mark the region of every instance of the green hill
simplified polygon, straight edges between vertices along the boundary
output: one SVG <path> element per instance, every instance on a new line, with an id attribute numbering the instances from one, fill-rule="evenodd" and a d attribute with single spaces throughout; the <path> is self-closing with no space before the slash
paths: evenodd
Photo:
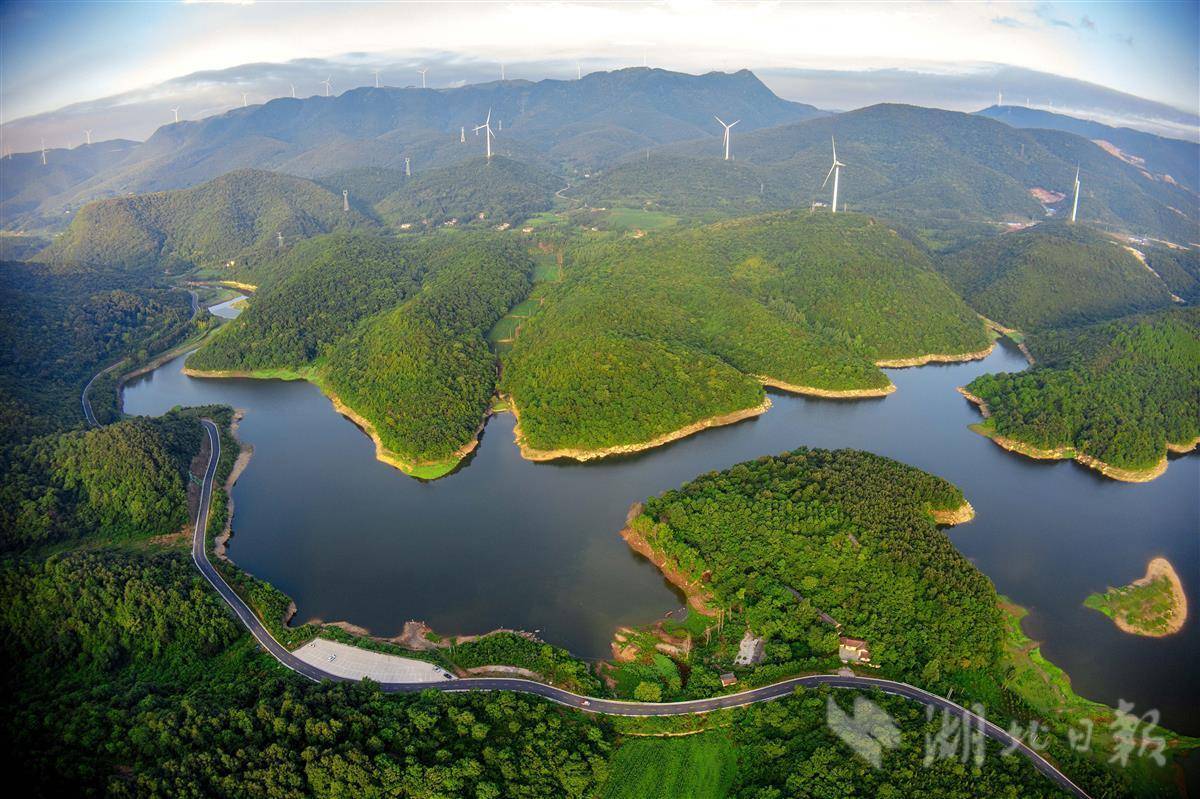
<path id="1" fill-rule="evenodd" d="M 764 400 L 760 377 L 817 392 L 882 393 L 891 387 L 873 360 L 978 351 L 988 343 L 980 322 L 932 269 L 927 259 L 886 227 L 860 215 L 829 216 L 794 212 L 746 219 L 619 242 L 603 240 L 571 250 L 565 281 L 550 288 L 540 311 L 525 322 L 505 363 L 503 385 L 518 409 L 526 445 L 536 450 L 595 449 L 638 445 L 709 418 L 752 408 Z"/>
<path id="2" fill-rule="evenodd" d="M 171 413 L 157 419 L 137 418 L 90 430 L 43 437 L 0 453 L 6 466 L 0 485 L 0 544 L 2 550 L 24 549 L 86 534 L 92 542 L 141 538 L 178 532 L 187 522 L 187 492 L 189 464 L 199 449 L 203 432 L 194 417 Z"/>
<path id="3" fill-rule="evenodd" d="M 1169 306 L 1172 302 L 1169 288 L 1119 242 L 1087 226 L 1058 223 L 1047 223 L 986 240 L 940 257 L 938 267 L 944 276 L 980 313 L 1005 325 L 1025 330 L 1085 324 L 1145 310 Z"/>
<path id="4" fill-rule="evenodd" d="M 515 241 L 477 234 L 445 232 L 434 236 L 393 239 L 361 235 L 331 235 L 305 242 L 289 256 L 287 269 L 257 295 L 247 310 L 189 358 L 188 368 L 203 372 L 233 372 L 259 376 L 298 376 L 315 380 L 373 428 L 391 462 L 421 476 L 438 476 L 458 462 L 455 453 L 470 446 L 492 395 L 496 378 L 495 359 L 483 337 L 501 316 L 528 293 L 533 261 Z M 438 461 L 440 472 L 416 468 Z"/>
<path id="5" fill-rule="evenodd" d="M 1200 311 L 1194 308 L 1114 321 L 1095 326 L 1036 334 L 1028 342 L 1038 361 L 1033 369 L 1014 374 L 985 375 L 972 382 L 966 389 L 986 402 L 991 414 L 983 431 L 1045 450 L 1061 450 L 1064 457 L 1082 454 L 1119 468 L 1139 471 L 1164 466 L 1167 444 L 1190 446 L 1200 435 Z"/>
<path id="6" fill-rule="evenodd" d="M 299 239 L 333 231 L 377 227 L 375 220 L 355 207 L 344 213 L 341 196 L 308 180 L 249 168 L 229 173 L 195 188 L 99 201 L 82 208 L 67 230 L 37 257 L 44 261 L 115 265 L 131 268 L 164 268 L 172 272 L 200 266 L 217 270 L 264 261 L 278 253 L 281 234 L 285 247 Z"/>
<path id="7" fill-rule="evenodd" d="M 399 187 L 377 203 L 379 216 L 396 227 L 407 224 L 417 227 L 441 224 L 450 220 L 466 223 L 481 221 L 486 224 L 515 223 L 552 206 L 554 193 L 564 183 L 549 173 L 525 163 L 499 156 L 489 160 L 479 158 L 454 166 L 422 172 L 404 180 Z"/>

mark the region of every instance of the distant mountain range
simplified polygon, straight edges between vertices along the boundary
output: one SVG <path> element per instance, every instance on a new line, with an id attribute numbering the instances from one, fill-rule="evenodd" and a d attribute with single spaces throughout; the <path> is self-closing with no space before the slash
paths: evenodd
<path id="1" fill-rule="evenodd" d="M 1169 178 L 1195 191 L 1200 190 L 1200 144 L 1160 136 L 1126 127 L 1114 127 L 1093 121 L 1037 109 L 1006 105 L 989 107 L 976 113 L 1019 128 L 1038 128 L 1064 131 L 1090 139 L 1114 155 L 1163 179 Z"/>
<path id="2" fill-rule="evenodd" d="M 837 137 L 839 159 L 847 165 L 842 173 L 840 203 L 850 208 L 891 217 L 899 221 L 928 219 L 1027 222 L 1068 213 L 1076 166 L 1081 169 L 1080 220 L 1184 242 L 1195 241 L 1199 214 L 1197 193 L 1160 175 L 1152 174 L 1077 135 L 1056 130 L 1020 129 L 977 115 L 900 105 L 887 104 L 733 136 L 734 162 L 723 162 L 714 144 L 698 141 L 666 146 L 647 159 L 635 157 L 568 193 L 593 205 L 630 204 L 701 216 L 706 212 L 733 214 L 768 208 L 830 202 L 830 188 L 820 186 L 831 164 L 831 139 Z"/>
<path id="3" fill-rule="evenodd" d="M 325 195 L 340 210 L 341 189 L 351 190 L 351 206 L 365 224 L 422 225 L 469 218 L 512 222 L 548 207 L 563 174 L 571 184 L 565 196 L 591 205 L 649 207 L 695 217 L 729 216 L 828 201 L 829 189 L 820 187 L 831 160 L 830 139 L 836 136 L 843 162 L 841 202 L 850 208 L 924 225 L 929 220 L 1028 223 L 1068 212 L 1076 165 L 1082 172 L 1080 220 L 1179 242 L 1195 241 L 1200 218 L 1194 171 L 1186 167 L 1189 144 L 1054 115 L 1030 117 L 1006 110 L 1006 122 L 1045 122 L 1050 128 L 1015 126 L 981 115 L 886 103 L 837 115 L 778 98 L 749 71 L 694 76 L 654 69 L 633 68 L 564 81 L 499 81 L 449 89 L 358 88 L 335 97 L 286 98 L 160 129 L 145 143 L 112 142 L 48 153 L 45 167 L 38 153 L 0 159 L 4 229 L 61 229 L 88 201 L 195 186 L 239 169 L 265 170 L 318 180 L 301 196 Z M 490 112 L 496 138 L 492 168 L 482 171 L 483 141 L 473 130 Z M 733 131 L 733 161 L 723 162 L 716 114 L 741 121 Z M 103 214 L 89 209 L 85 223 L 104 239 L 103 223 L 118 206 L 107 206 Z M 96 256 L 76 243 L 75 230 L 53 253 Z M 208 260 L 225 245 L 180 251 L 181 257 Z M 157 245 L 149 238 L 133 249 L 145 253 Z M 1083 135 L 1062 129 L 1082 123 Z M 235 239 L 232 251 L 251 246 Z"/>
<path id="4" fill-rule="evenodd" d="M 357 88 L 334 97 L 284 98 L 202 119 L 163 126 L 144 143 L 124 148 L 124 156 L 98 169 L 34 189 L 41 182 L 39 154 L 20 154 L 0 163 L 0 175 L 15 201 L 4 206 L 4 226 L 49 224 L 93 199 L 191 186 L 240 168 L 264 168 L 305 177 L 317 177 L 357 167 L 402 168 L 407 156 L 416 171 L 477 158 L 484 146 L 473 130 L 491 110 L 496 152 L 556 168 L 595 168 L 641 149 L 704 136 L 717 127 L 713 113 L 741 120 L 739 130 L 746 131 L 824 115 L 814 107 L 779 99 L 748 70 L 695 76 L 644 67 L 587 75 L 580 80 L 498 81 L 448 89 Z M 66 160 L 72 151 L 50 150 L 46 163 Z"/>

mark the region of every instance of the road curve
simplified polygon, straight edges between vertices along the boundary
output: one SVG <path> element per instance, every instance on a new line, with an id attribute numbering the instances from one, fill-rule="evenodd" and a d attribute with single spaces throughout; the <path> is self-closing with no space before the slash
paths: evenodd
<path id="1" fill-rule="evenodd" d="M 1091 799 L 1088 794 L 1037 752 L 993 723 L 946 699 L 905 683 L 869 677 L 821 674 L 792 678 L 766 686 L 710 698 L 668 703 L 631 702 L 582 696 L 550 685 L 518 678 L 466 678 L 437 683 L 380 683 L 384 692 L 417 692 L 430 689 L 452 692 L 479 690 L 505 690 L 534 695 L 582 711 L 609 715 L 646 717 L 694 714 L 749 705 L 788 697 L 798 688 L 824 685 L 841 688 L 875 689 L 940 709 L 963 720 L 974 730 L 1020 752 L 1043 774 L 1065 790 L 1080 799 Z M 202 419 L 210 444 L 210 457 L 203 479 L 192 544 L 192 558 L 197 568 L 231 608 L 237 617 L 265 650 L 284 666 L 313 681 L 350 681 L 302 661 L 274 639 L 256 615 L 215 569 L 208 558 L 205 533 L 208 522 L 212 488 L 220 455 L 220 435 L 214 421 Z"/>
<path id="2" fill-rule="evenodd" d="M 81 392 L 81 403 L 83 412 L 87 425 L 92 427 L 99 426 L 99 422 L 94 415 L 89 396 L 90 389 L 96 379 L 125 362 L 124 358 L 101 370 L 90 379 Z M 187 289 L 191 299 L 192 312 L 189 322 L 194 321 L 201 310 L 198 294 L 195 290 Z"/>

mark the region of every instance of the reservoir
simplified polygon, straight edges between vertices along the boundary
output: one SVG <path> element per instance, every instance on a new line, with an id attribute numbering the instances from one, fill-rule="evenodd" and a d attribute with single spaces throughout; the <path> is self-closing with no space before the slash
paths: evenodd
<path id="1" fill-rule="evenodd" d="M 866 449 L 919 467 L 958 484 L 977 512 L 975 521 L 946 531 L 959 550 L 991 578 L 998 591 L 1031 611 L 1023 626 L 1050 660 L 1068 672 L 1078 693 L 1109 705 L 1133 701 L 1138 715 L 1157 707 L 1163 723 L 1181 733 L 1200 734 L 1200 622 L 1200 455 L 1173 458 L 1166 474 L 1146 484 L 1118 483 L 1072 462 L 1037 462 L 1007 452 L 967 428 L 981 417 L 954 389 L 987 372 L 1022 370 L 1027 364 L 1016 349 L 1003 344 L 983 361 L 887 371 L 899 390 L 887 398 L 849 401 L 825 400 L 772 393 L 773 407 L 761 417 L 707 431 L 646 453 L 588 463 L 522 461 L 514 444 L 512 414 L 493 416 L 474 455 L 455 473 L 433 482 L 420 482 L 376 460 L 372 441 L 336 412 L 315 386 L 302 382 L 186 378 L 182 356 L 125 385 L 124 410 L 131 414 L 159 415 L 175 405 L 227 404 L 246 411 L 239 435 L 255 452 L 233 492 L 236 509 L 229 554 L 239 565 L 291 595 L 299 609 L 295 620 L 349 621 L 383 637 L 398 634 L 407 619 L 425 620 L 439 633 L 479 633 L 501 627 L 527 629 L 586 658 L 605 657 L 616 626 L 650 622 L 683 603 L 650 563 L 631 552 L 618 534 L 630 504 L 712 470 L 800 446 Z M 1081 605 L 1088 594 L 1137 579 L 1155 555 L 1172 561 L 1188 594 L 1190 615 L 1182 632 L 1160 640 L 1123 634 L 1108 618 Z"/>

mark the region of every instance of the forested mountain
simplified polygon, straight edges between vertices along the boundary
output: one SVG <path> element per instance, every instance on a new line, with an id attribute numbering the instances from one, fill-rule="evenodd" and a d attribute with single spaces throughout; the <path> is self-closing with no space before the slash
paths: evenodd
<path id="1" fill-rule="evenodd" d="M 978 351 L 988 343 L 979 320 L 935 273 L 927 259 L 891 230 L 867 217 L 794 212 L 746 219 L 626 241 L 583 244 L 570 251 L 566 279 L 547 293 L 541 311 L 525 322 L 504 366 L 504 386 L 519 410 L 525 443 L 537 450 L 614 448 L 644 442 L 711 417 L 751 408 L 764 400 L 760 380 L 816 392 L 887 391 L 889 380 L 873 364 L 873 360 Z"/>
<path id="2" fill-rule="evenodd" d="M 44 164 L 41 152 L 13 153 L 0 158 L 0 227 L 6 230 L 17 230 L 26 222 L 36 222 L 36 211 L 47 199 L 69 193 L 86 180 L 119 164 L 138 146 L 138 142 L 116 139 L 70 148 L 53 148 L 46 150 Z"/>
<path id="3" fill-rule="evenodd" d="M 191 308 L 187 293 L 149 285 L 118 269 L 0 262 L 0 446 L 81 424 L 80 391 L 96 372 L 127 356 L 142 357 L 170 345 L 188 327 Z M 115 411 L 93 396 L 95 411 L 101 421 L 110 421 Z"/>
<path id="4" fill-rule="evenodd" d="M 1079 219 L 1185 242 L 1194 239 L 1200 210 L 1195 192 L 1145 174 L 1077 135 L 1057 131 L 1021 130 L 975 115 L 909 106 L 884 104 L 764 130 L 735 133 L 732 148 L 735 162 L 722 162 L 718 148 L 702 141 L 673 145 L 627 162 L 578 187 L 578 196 L 594 204 L 645 204 L 669 210 L 741 212 L 761 183 L 760 201 L 806 207 L 815 201 L 829 203 L 831 187 L 820 187 L 831 165 L 831 137 L 836 137 L 842 169 L 839 202 L 848 208 L 909 221 L 916 219 L 1015 221 L 1041 220 L 1047 213 L 1033 191 L 1037 190 L 1055 214 L 1069 214 L 1076 165 L 1082 170 Z M 693 159 L 652 166 L 654 158 Z M 730 178 L 725 182 L 713 178 L 723 166 Z"/>
<path id="5" fill-rule="evenodd" d="M 356 207 L 343 211 L 343 197 L 308 180 L 255 169 L 246 169 L 229 173 L 195 188 L 98 201 L 82 208 L 67 230 L 37 257 L 41 261 L 112 265 L 135 269 L 182 271 L 195 267 L 228 268 L 231 263 L 254 264 L 276 256 L 281 247 L 300 239 L 337 230 L 378 227 L 373 218 Z"/>
<path id="6" fill-rule="evenodd" d="M 490 160 L 477 158 L 452 166 L 422 172 L 405 179 L 395 190 L 377 202 L 376 209 L 380 217 L 396 228 L 406 225 L 421 228 L 454 220 L 460 223 L 480 222 L 494 226 L 504 223 L 516 223 L 551 206 L 555 191 L 563 186 L 563 182 L 552 174 L 529 164 L 497 155 Z"/>
<path id="7" fill-rule="evenodd" d="M 1083 224 L 1045 223 L 982 241 L 938 258 L 938 269 L 978 312 L 1002 324 L 1026 330 L 1084 324 L 1146 310 L 1172 305 L 1170 288 L 1123 244 Z"/>
<path id="8" fill-rule="evenodd" d="M 814 107 L 779 99 L 749 71 L 694 76 L 657 69 L 633 68 L 585 75 L 581 80 L 501 81 L 443 89 L 356 88 L 334 97 L 282 98 L 208 118 L 164 126 L 116 165 L 84 182 L 53 193 L 35 211 L 48 222 L 87 201 L 109 196 L 186 187 L 210 180 L 230 170 L 258 167 L 311 178 L 362 166 L 402 169 L 407 156 L 417 171 L 479 157 L 485 148 L 475 135 L 460 143 L 460 133 L 482 123 L 491 109 L 496 151 L 551 163 L 590 167 L 657 144 L 719 134 L 713 113 L 740 118 L 743 131 L 821 115 Z"/>
<path id="9" fill-rule="evenodd" d="M 281 370 L 316 380 L 368 424 L 397 465 L 412 472 L 435 461 L 449 469 L 457 460 L 455 453 L 471 444 L 492 395 L 496 378 L 495 358 L 483 337 L 495 322 L 529 292 L 532 262 L 522 245 L 512 240 L 476 233 L 446 232 L 430 237 L 390 239 L 360 235 L 325 236 L 303 243 L 280 264 L 279 277 L 262 290 L 248 310 L 188 360 L 188 367 L 200 371 L 274 374 Z"/>
<path id="10" fill-rule="evenodd" d="M 1082 454 L 1122 469 L 1151 470 L 1164 460 L 1168 444 L 1190 446 L 1200 435 L 1200 310 L 1192 308 L 1114 321 L 1095 326 L 1044 332 L 1029 338 L 1029 346 L 1039 360 L 1034 368 L 1015 374 L 983 375 L 966 388 L 986 403 L 991 415 L 984 427 L 987 432 L 1044 450 L 1063 450 L 1063 456 Z"/>
<path id="11" fill-rule="evenodd" d="M 1097 122 L 1043 110 L 1011 105 L 988 107 L 975 113 L 1000 121 L 1017 128 L 1034 128 L 1064 131 L 1093 140 L 1112 155 L 1145 170 L 1157 179 L 1177 182 L 1194 191 L 1200 190 L 1200 144 L 1193 142 L 1159 136 L 1131 128 L 1110 126 Z"/>

